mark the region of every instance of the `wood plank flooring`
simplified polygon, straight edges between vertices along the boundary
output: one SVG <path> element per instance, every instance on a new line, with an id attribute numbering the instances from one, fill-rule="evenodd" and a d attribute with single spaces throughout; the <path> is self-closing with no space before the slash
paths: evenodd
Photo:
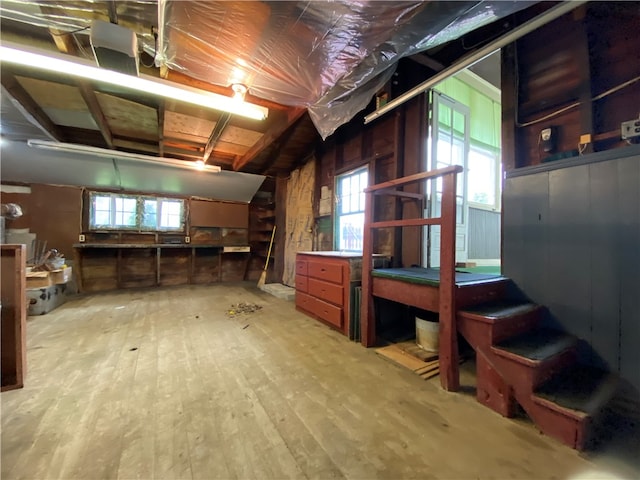
<path id="1" fill-rule="evenodd" d="M 563 478 L 602 467 L 537 432 L 530 423 L 502 418 L 476 402 L 471 394 L 451 394 L 439 389 L 437 377 L 427 382 L 298 312 L 293 303 L 277 299 L 248 284 L 190 286 L 119 292 L 77 297 L 49 314 L 28 319 L 28 370 L 24 389 L 1 393 L 2 419 L 1 474 L 3 479 L 194 478 L 244 479 L 249 478 L 423 478 Z M 229 319 L 226 314 L 231 304 L 250 301 L 264 307 L 257 312 Z"/>

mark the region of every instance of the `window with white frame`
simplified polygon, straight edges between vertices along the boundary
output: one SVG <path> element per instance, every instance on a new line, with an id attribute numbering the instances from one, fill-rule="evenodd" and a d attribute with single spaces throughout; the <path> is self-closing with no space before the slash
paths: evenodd
<path id="1" fill-rule="evenodd" d="M 337 250 L 344 251 L 362 251 L 363 245 L 364 214 L 365 198 L 364 190 L 368 183 L 368 169 L 365 167 L 336 177 L 337 206 L 336 211 L 334 242 Z"/>
<path id="2" fill-rule="evenodd" d="M 90 197 L 91 201 L 90 212 L 90 229 L 95 230 L 107 229 L 112 230 L 155 231 L 180 231 L 184 229 L 184 200 L 155 197 L 143 195 L 131 195 L 112 193 L 91 192 Z"/>

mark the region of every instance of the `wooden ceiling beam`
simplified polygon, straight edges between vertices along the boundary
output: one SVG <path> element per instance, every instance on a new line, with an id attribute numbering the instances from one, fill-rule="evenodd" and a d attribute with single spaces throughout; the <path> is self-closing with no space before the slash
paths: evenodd
<path id="1" fill-rule="evenodd" d="M 108 148 L 114 149 L 113 136 L 106 117 L 103 112 L 95 92 L 90 82 L 85 80 L 77 79 L 76 83 L 92 117 L 96 123 L 103 138 Z M 54 28 L 50 28 L 49 31 L 59 51 L 63 53 L 75 56 L 79 56 L 79 49 L 74 36 Z M 46 10 L 48 7 L 40 7 Z"/>
<path id="2" fill-rule="evenodd" d="M 212 131 L 206 144 L 202 159 L 206 165 L 216 145 L 229 122 L 232 114 L 226 112 L 221 114 Z"/>
<path id="3" fill-rule="evenodd" d="M 116 147 L 132 151 L 153 154 L 157 156 L 165 156 L 169 155 L 173 158 L 184 159 L 201 160 L 201 154 L 198 152 L 194 152 L 177 148 L 164 147 L 164 155 L 159 155 L 159 150 L 157 144 L 142 143 L 131 140 L 119 138 L 114 138 L 114 143 Z"/>
<path id="4" fill-rule="evenodd" d="M 212 84 L 202 81 L 173 70 L 167 70 L 166 74 L 163 78 L 176 83 L 211 92 L 231 97 L 233 96 L 233 92 L 230 86 L 226 87 Z M 276 110 L 287 111 L 291 109 L 290 107 L 254 96 L 248 92 L 245 96 L 245 102 Z"/>
<path id="5" fill-rule="evenodd" d="M 246 154 L 234 161 L 233 166 L 233 170 L 238 171 L 257 157 L 258 154 L 265 148 L 269 146 L 283 135 L 284 132 L 302 117 L 307 110 L 303 108 L 293 108 L 288 111 L 287 117 L 280 122 L 274 125 L 248 150 Z"/>
<path id="6" fill-rule="evenodd" d="M 165 104 L 164 100 L 161 100 L 157 111 L 158 123 L 158 145 L 159 155 L 162 156 L 164 155 L 164 150 L 165 146 L 164 139 L 164 126 L 165 108 Z"/>
<path id="7" fill-rule="evenodd" d="M 113 136 L 106 118 L 101 108 L 97 97 L 89 82 L 83 81 L 78 81 L 78 87 L 84 100 L 88 107 L 89 111 L 97 125 L 108 148 L 114 149 Z"/>
<path id="8" fill-rule="evenodd" d="M 181 148 L 187 150 L 202 152 L 204 151 L 204 147 L 205 145 L 201 142 L 191 141 L 176 137 L 167 136 L 163 136 L 163 139 L 165 146 L 173 146 L 177 148 Z"/>
<path id="9" fill-rule="evenodd" d="M 52 121 L 44 111 L 34 100 L 24 88 L 20 84 L 14 76 L 3 69 L 1 73 L 0 80 L 2 85 L 23 111 L 23 113 L 29 117 L 44 131 L 51 137 L 57 141 L 64 141 L 64 136 L 60 128 L 55 124 Z"/>
<path id="10" fill-rule="evenodd" d="M 410 59 L 419 64 L 438 72 L 444 69 L 446 66 L 429 56 L 424 53 L 418 53 L 407 57 Z"/>
<path id="11" fill-rule="evenodd" d="M 116 1 L 114 0 L 108 0 L 107 3 L 108 14 L 110 23 L 117 24 L 118 24 L 118 17 L 117 12 Z"/>

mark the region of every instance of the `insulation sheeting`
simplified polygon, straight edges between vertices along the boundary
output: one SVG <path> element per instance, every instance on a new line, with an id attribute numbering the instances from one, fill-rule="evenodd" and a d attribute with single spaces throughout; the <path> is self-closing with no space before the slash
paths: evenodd
<path id="1" fill-rule="evenodd" d="M 155 57 L 156 63 L 205 82 L 225 86 L 237 83 L 244 84 L 252 95 L 289 106 L 306 107 L 320 134 L 325 138 L 367 105 L 373 96 L 390 78 L 399 59 L 442 44 L 536 3 L 531 1 L 350 1 L 248 1 L 244 2 L 159 0 L 155 1 L 117 1 L 118 23 L 136 32 L 145 51 Z M 93 18 L 108 19 L 108 1 L 73 1 L 59 2 L 3 0 L 0 7 L 2 17 L 71 32 L 89 26 Z M 157 43 L 152 33 L 152 27 L 156 27 Z M 89 30 L 74 33 L 88 36 Z"/>

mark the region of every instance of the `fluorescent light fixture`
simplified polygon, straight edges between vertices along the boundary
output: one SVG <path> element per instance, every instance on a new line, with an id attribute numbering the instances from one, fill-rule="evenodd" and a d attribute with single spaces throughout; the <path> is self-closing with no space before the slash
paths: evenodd
<path id="1" fill-rule="evenodd" d="M 166 166 L 185 169 L 199 170 L 211 173 L 217 173 L 221 171 L 221 167 L 214 165 L 198 165 L 198 162 L 189 162 L 171 158 L 151 156 L 93 147 L 84 145 L 31 139 L 26 142 L 29 147 L 72 153 L 85 154 L 106 158 L 115 159 L 126 159 Z"/>
<path id="2" fill-rule="evenodd" d="M 268 108 L 244 102 L 239 102 L 230 97 L 186 86 L 144 75 L 137 77 L 98 67 L 91 63 L 81 59 L 64 56 L 49 52 L 24 47 L 4 42 L 0 49 L 0 61 L 73 76 L 110 84 L 125 88 L 180 101 L 211 109 L 218 110 L 258 120 L 265 120 L 268 115 Z"/>

